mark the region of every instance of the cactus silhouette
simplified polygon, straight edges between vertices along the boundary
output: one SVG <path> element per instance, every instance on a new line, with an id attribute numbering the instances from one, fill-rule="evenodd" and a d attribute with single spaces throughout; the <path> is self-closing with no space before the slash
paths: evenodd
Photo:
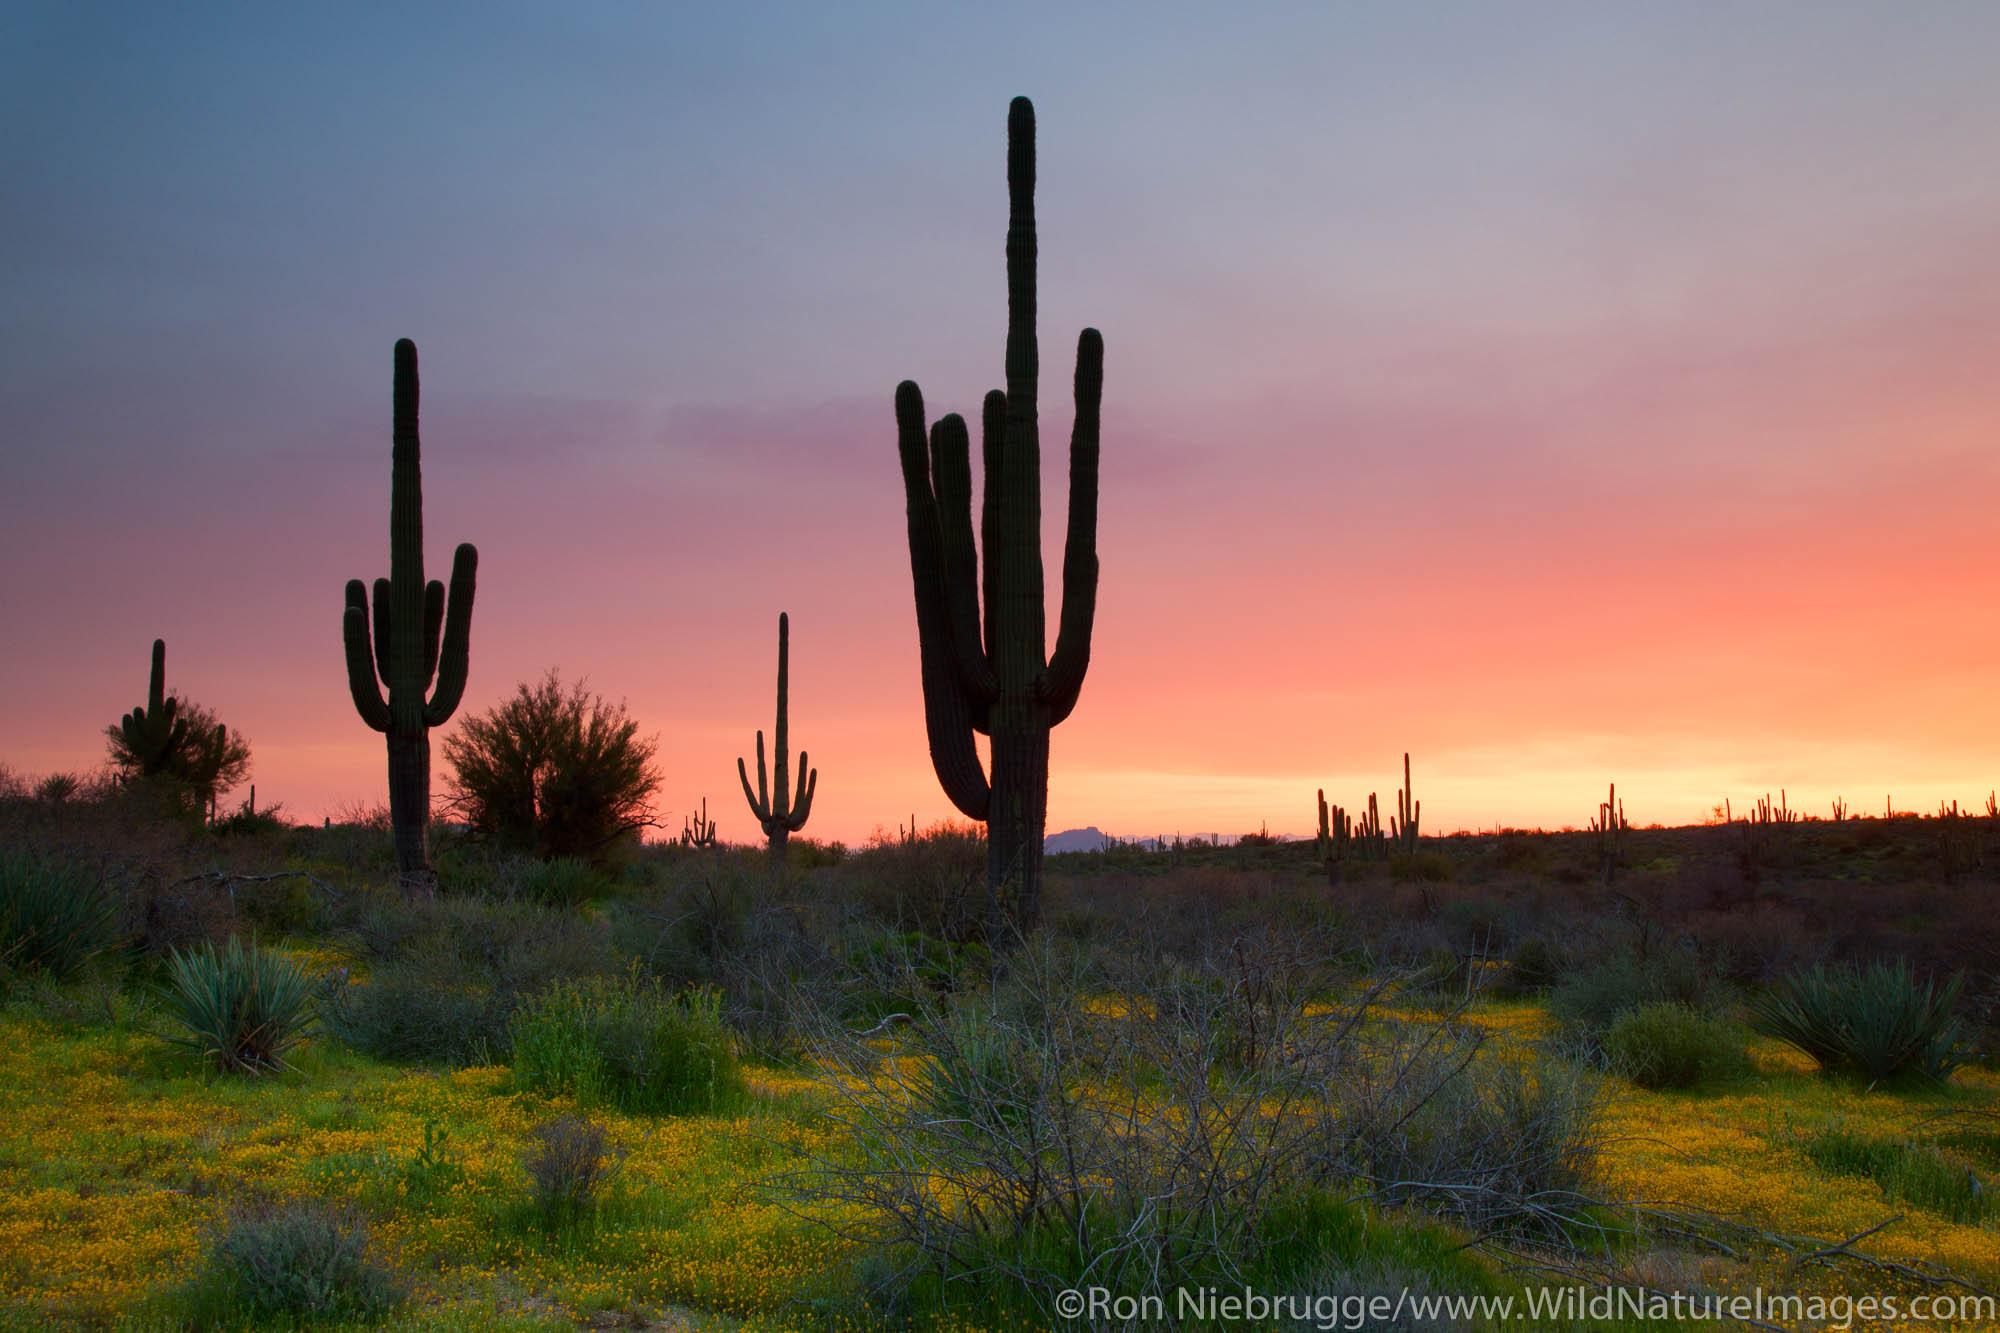
<path id="1" fill-rule="evenodd" d="M 165 644 L 157 638 L 153 644 L 147 704 L 124 715 L 118 728 L 131 757 L 137 761 L 141 776 L 153 777 L 165 773 L 187 744 L 188 728 L 186 719 L 179 716 L 179 700 L 165 694 L 164 681 Z"/>
<path id="2" fill-rule="evenodd" d="M 807 821 L 816 785 L 816 770 L 808 770 L 808 754 L 802 750 L 799 755 L 799 781 L 795 798 L 788 797 L 788 616 L 782 612 L 779 619 L 779 636 L 776 719 L 773 746 L 772 788 L 767 786 L 763 731 L 756 732 L 758 775 L 757 789 L 753 795 L 743 760 L 738 758 L 739 775 L 747 801 L 767 836 L 774 875 L 782 868 L 789 834 L 800 830 Z"/>
<path id="3" fill-rule="evenodd" d="M 1070 502 L 1062 578 L 1063 598 L 1055 652 L 1046 660 L 1040 522 L 1034 112 L 1027 98 L 1015 98 L 1008 121 L 1008 178 L 1006 390 L 989 392 L 983 403 L 984 499 L 982 517 L 984 621 L 972 524 L 968 432 L 961 416 L 947 415 L 926 436 L 924 399 L 914 381 L 898 385 L 895 403 L 916 606 L 927 731 L 933 764 L 944 791 L 962 813 L 988 826 L 990 925 L 1030 930 L 1038 921 L 1051 730 L 1074 710 L 1088 664 L 1099 568 L 1095 550 L 1103 347 L 1099 332 L 1086 328 L 1079 337 L 1074 383 L 1075 413 L 1070 452 Z M 991 739 L 991 777 L 982 769 L 973 734 Z"/>
<path id="4" fill-rule="evenodd" d="M 387 738 L 390 813 L 399 871 L 406 892 L 430 892 L 434 884 L 426 847 L 430 798 L 430 729 L 442 725 L 455 712 L 466 683 L 477 552 L 469 543 L 456 547 L 448 602 L 444 584 L 424 581 L 419 426 L 419 383 L 416 345 L 406 339 L 397 342 L 394 353 L 390 577 L 373 583 L 373 648 L 368 590 L 358 578 L 346 584 L 343 632 L 349 688 L 362 720 Z M 386 701 L 377 684 L 377 673 L 388 691 Z M 426 698 L 434 676 L 437 689 Z"/>

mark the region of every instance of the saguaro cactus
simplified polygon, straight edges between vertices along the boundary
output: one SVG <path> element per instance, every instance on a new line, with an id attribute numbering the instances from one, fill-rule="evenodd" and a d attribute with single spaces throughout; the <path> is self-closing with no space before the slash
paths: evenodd
<path id="1" fill-rule="evenodd" d="M 1342 864 L 1352 841 L 1353 831 L 1351 818 L 1340 806 L 1329 806 L 1322 788 L 1317 793 L 1318 811 L 1318 832 L 1316 838 L 1316 854 L 1326 872 L 1330 887 L 1340 884 Z"/>
<path id="2" fill-rule="evenodd" d="M 942 787 L 959 811 L 989 827 L 989 921 L 1026 930 L 1038 922 L 1050 731 L 1073 711 L 1088 666 L 1098 572 L 1095 544 L 1103 348 L 1100 333 L 1087 327 L 1079 337 L 1074 384 L 1075 414 L 1070 453 L 1070 502 L 1062 578 L 1063 595 L 1056 649 L 1046 661 L 1040 526 L 1034 112 L 1027 98 L 1015 98 L 1009 111 L 1006 390 L 987 393 L 983 406 L 984 503 L 982 517 L 984 624 L 971 514 L 968 431 L 961 416 L 947 415 L 926 435 L 923 395 L 911 380 L 897 386 L 896 406 L 930 752 Z M 973 733 L 991 737 L 991 778 L 983 771 Z"/>
<path id="3" fill-rule="evenodd" d="M 472 544 L 460 544 L 455 551 L 448 604 L 444 583 L 424 580 L 417 350 L 406 338 L 397 342 L 394 354 L 390 578 L 376 580 L 373 587 L 373 643 L 371 651 L 369 590 L 357 578 L 346 585 L 343 631 L 350 693 L 364 722 L 387 737 L 390 812 L 400 876 L 407 892 L 429 892 L 434 884 L 426 849 L 430 796 L 430 729 L 444 724 L 456 709 L 466 684 L 477 553 Z M 388 690 L 386 702 L 377 684 L 377 673 Z M 426 699 L 434 677 L 437 689 Z"/>
<path id="4" fill-rule="evenodd" d="M 743 759 L 738 758 L 739 775 L 747 801 L 767 836 L 773 874 L 782 867 L 789 835 L 801 829 L 807 820 L 816 784 L 816 770 L 809 770 L 808 754 L 802 750 L 799 756 L 799 776 L 796 798 L 788 796 L 788 616 L 782 612 L 779 621 L 779 637 L 776 716 L 773 755 L 774 792 L 767 786 L 763 731 L 756 732 L 758 775 L 757 791 L 752 794 Z"/>
<path id="5" fill-rule="evenodd" d="M 153 777 L 166 772 L 174 759 L 187 745 L 188 721 L 179 716 L 179 700 L 164 693 L 164 640 L 156 639 L 153 645 L 147 704 L 124 715 L 118 727 L 131 754 L 138 762 L 142 776 Z"/>

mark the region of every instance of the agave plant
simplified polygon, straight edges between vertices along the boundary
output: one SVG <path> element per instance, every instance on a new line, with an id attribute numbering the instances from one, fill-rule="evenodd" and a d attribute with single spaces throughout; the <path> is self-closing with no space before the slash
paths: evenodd
<path id="1" fill-rule="evenodd" d="M 168 1035 L 169 1040 L 195 1049 L 225 1072 L 261 1073 L 289 1068 L 282 1055 L 302 1039 L 313 1020 L 313 981 L 296 962 L 233 938 L 219 951 L 211 942 L 185 954 L 175 950 L 170 959 L 170 985 L 164 998 L 168 1013 L 192 1035 Z"/>
<path id="2" fill-rule="evenodd" d="M 120 941 L 117 907 L 101 880 L 78 865 L 37 856 L 23 849 L 0 853 L 0 968 L 40 969 L 60 981 L 74 976 L 90 958 L 116 948 Z"/>
<path id="3" fill-rule="evenodd" d="M 1877 1082 L 1913 1071 L 1942 1082 L 1959 1063 L 1956 1047 L 1961 1032 L 1954 1013 L 1964 982 L 1957 973 L 1941 984 L 1919 979 L 1905 960 L 1892 965 L 1817 967 L 1787 976 L 1751 1004 L 1752 1026 L 1807 1053 L 1826 1071 L 1848 1070 Z"/>

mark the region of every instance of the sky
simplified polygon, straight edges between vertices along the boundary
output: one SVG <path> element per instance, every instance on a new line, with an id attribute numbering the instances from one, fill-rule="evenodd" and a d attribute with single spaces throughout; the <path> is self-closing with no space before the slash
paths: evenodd
<path id="1" fill-rule="evenodd" d="M 385 802 L 385 748 L 348 699 L 338 628 L 345 581 L 387 575 L 391 347 L 404 336 L 420 347 L 427 572 L 444 578 L 458 541 L 481 551 L 463 718 L 553 669 L 626 708 L 657 741 L 665 832 L 706 799 L 724 840 L 758 841 L 734 768 L 773 724 L 777 615 L 790 613 L 790 736 L 820 772 L 808 835 L 850 842 L 952 814 L 927 760 L 892 393 L 915 378 L 933 415 L 967 413 L 1003 378 L 1006 105 L 1024 93 L 1038 108 L 1045 566 L 1054 639 L 1075 336 L 1090 325 L 1106 340 L 1096 635 L 1080 705 L 1052 736 L 1049 824 L 1130 836 L 1312 832 L 1317 788 L 1348 808 L 1393 801 L 1409 751 L 1425 830 L 1584 825 L 1613 781 L 1633 823 L 1687 824 L 1780 790 L 1805 812 L 1980 806 L 2000 781 L 2000 566 L 1994 542 L 2000 444 L 2000 9 L 1986 4 L 1077 4 L 75 5 L 24 0 L 0 16 L 0 763 L 27 777 L 100 765 L 104 727 L 143 699 L 151 640 L 167 641 L 168 684 L 249 738 L 259 803 L 313 821 Z"/>

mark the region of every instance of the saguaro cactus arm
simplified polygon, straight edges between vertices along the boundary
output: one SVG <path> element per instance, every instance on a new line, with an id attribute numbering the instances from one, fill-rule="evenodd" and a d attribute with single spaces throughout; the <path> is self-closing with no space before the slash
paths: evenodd
<path id="1" fill-rule="evenodd" d="M 930 445 L 926 439 L 924 402 L 917 384 L 907 380 L 898 386 L 895 401 L 920 649 L 920 667 L 929 747 L 935 771 L 947 796 L 959 810 L 973 820 L 985 821 L 990 800 L 990 786 L 973 740 L 973 709 L 963 689 L 950 609 L 940 506 L 931 481 Z M 968 582 L 973 576 L 969 568 L 963 576 Z"/>
<path id="2" fill-rule="evenodd" d="M 431 677 L 431 667 L 435 667 L 435 688 L 424 710 L 425 723 L 432 727 L 441 726 L 453 715 L 462 697 L 469 673 L 469 627 L 475 592 L 477 552 L 474 546 L 466 542 L 455 549 L 447 612 L 443 587 L 434 581 L 429 588 L 436 590 L 426 600 L 443 612 L 442 653 L 435 621 L 427 605 L 427 636 L 428 644 L 426 678 Z"/>
<path id="3" fill-rule="evenodd" d="M 747 801 L 760 824 L 769 817 L 770 809 L 764 750 L 764 734 L 760 728 L 756 733 L 756 752 L 759 778 L 756 791 L 752 793 L 743 758 L 738 758 L 739 776 Z"/>
<path id="4" fill-rule="evenodd" d="M 377 668 L 369 637 L 368 596 L 366 586 L 357 578 L 346 585 L 346 604 L 343 620 L 343 634 L 350 691 L 359 714 L 366 725 L 378 732 L 386 732 L 390 725 L 390 714 L 377 681 Z M 386 624 L 378 623 L 378 639 Z"/>
<path id="5" fill-rule="evenodd" d="M 1075 706 L 1088 665 L 1099 569 L 1095 547 L 1097 519 L 1100 408 L 1102 385 L 1102 337 L 1095 329 L 1085 329 L 1079 338 L 1075 379 L 1075 417 L 1071 441 L 1069 507 L 1063 571 L 1063 597 L 1056 648 L 1037 691 L 1051 709 L 1051 725 L 1063 722 Z"/>

